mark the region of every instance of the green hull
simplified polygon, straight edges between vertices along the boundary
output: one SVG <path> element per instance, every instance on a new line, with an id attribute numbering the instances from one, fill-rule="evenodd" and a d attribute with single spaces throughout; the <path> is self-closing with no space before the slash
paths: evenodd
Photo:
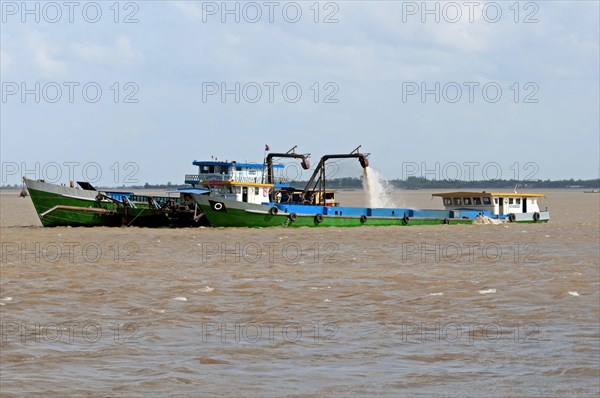
<path id="1" fill-rule="evenodd" d="M 361 217 L 324 215 L 320 222 L 315 215 L 303 214 L 298 214 L 294 217 L 288 214 L 269 214 L 270 206 L 257 205 L 231 201 L 224 201 L 224 206 L 219 210 L 215 210 L 209 201 L 208 197 L 197 197 L 195 198 L 211 227 L 249 227 L 258 228 L 282 226 L 287 227 L 347 227 L 370 226 L 384 226 L 441 225 L 449 222 L 445 219 L 427 218 L 412 218 L 406 221 L 397 217 L 370 217 L 361 219 Z M 471 224 L 473 220 L 463 219 L 449 220 L 450 224 Z"/>
<path id="2" fill-rule="evenodd" d="M 109 201 L 101 201 L 94 199 L 97 192 L 65 187 L 34 181 L 27 181 L 28 191 L 41 222 L 44 227 L 68 226 L 143 226 L 152 227 L 165 226 L 169 224 L 169 219 L 162 211 L 146 207 L 126 208 Z"/>
<path id="3" fill-rule="evenodd" d="M 317 223 L 316 216 L 310 215 L 298 215 L 294 221 L 288 215 L 253 214 L 242 210 L 232 209 L 225 213 L 218 213 L 213 211 L 211 215 L 203 208 L 210 225 L 216 227 L 254 227 L 258 228 L 278 226 L 293 227 L 347 227 L 370 226 L 388 226 L 435 225 L 441 225 L 445 223 L 443 219 L 418 219 L 412 218 L 406 223 L 400 218 L 369 217 L 364 223 L 357 217 L 335 216 L 323 216 L 322 221 Z M 450 224 L 472 224 L 472 220 L 452 220 Z"/>
<path id="4" fill-rule="evenodd" d="M 41 222 L 44 227 L 67 226 L 117 226 L 121 225 L 121 218 L 116 212 L 116 205 L 109 202 L 92 201 L 64 196 L 56 193 L 41 191 L 35 189 L 29 188 L 28 191 Z M 44 216 L 40 215 L 50 210 L 56 206 L 70 206 L 84 208 L 102 209 L 114 211 L 114 214 L 108 214 L 68 210 L 56 210 Z"/>

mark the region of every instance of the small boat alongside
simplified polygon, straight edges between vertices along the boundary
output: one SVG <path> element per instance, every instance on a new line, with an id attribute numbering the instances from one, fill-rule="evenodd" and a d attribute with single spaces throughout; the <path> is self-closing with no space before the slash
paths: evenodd
<path id="1" fill-rule="evenodd" d="M 548 222 L 550 218 L 548 210 L 541 211 L 537 202 L 539 198 L 545 197 L 545 194 L 535 193 L 519 193 L 515 192 L 511 193 L 485 192 L 461 192 L 436 193 L 431 196 L 442 198 L 445 209 L 451 212 L 452 218 L 465 217 L 471 219 L 478 216 L 485 216 L 490 218 L 522 223 Z"/>

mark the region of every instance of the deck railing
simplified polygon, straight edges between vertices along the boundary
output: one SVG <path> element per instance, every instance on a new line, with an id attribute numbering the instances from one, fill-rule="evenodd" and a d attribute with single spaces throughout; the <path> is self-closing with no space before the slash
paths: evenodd
<path id="1" fill-rule="evenodd" d="M 185 184 L 194 184 L 199 183 L 205 181 L 230 181 L 258 183 L 266 183 L 266 175 L 263 181 L 260 176 L 244 176 L 228 174 L 205 173 L 198 175 L 199 174 L 185 175 Z M 276 184 L 282 184 L 291 182 L 290 178 L 282 177 L 275 177 L 274 179 Z"/>

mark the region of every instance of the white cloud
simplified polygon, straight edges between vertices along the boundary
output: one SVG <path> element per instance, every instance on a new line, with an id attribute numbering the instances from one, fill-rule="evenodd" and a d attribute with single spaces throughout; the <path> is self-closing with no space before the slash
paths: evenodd
<path id="1" fill-rule="evenodd" d="M 13 64 L 14 63 L 11 54 L 5 49 L 0 49 L 0 71 L 2 71 L 2 73 L 6 73 L 10 71 Z"/>
<path id="2" fill-rule="evenodd" d="M 202 11 L 200 7 L 195 4 L 197 3 L 186 1 L 174 1 L 167 3 L 173 6 L 180 10 L 185 16 L 191 19 L 198 20 L 202 19 Z"/>
<path id="3" fill-rule="evenodd" d="M 115 39 L 114 43 L 110 46 L 78 42 L 71 45 L 71 47 L 75 54 L 85 61 L 94 63 L 116 65 L 130 64 L 141 58 L 142 54 L 133 47 L 130 38 L 124 36 L 120 36 Z"/>
<path id="4" fill-rule="evenodd" d="M 30 32 L 27 38 L 28 47 L 32 53 L 32 57 L 40 73 L 45 77 L 54 77 L 63 76 L 67 70 L 67 66 L 65 63 L 58 60 L 61 54 L 60 48 L 55 45 L 49 44 L 45 35 L 38 31 L 35 30 Z"/>

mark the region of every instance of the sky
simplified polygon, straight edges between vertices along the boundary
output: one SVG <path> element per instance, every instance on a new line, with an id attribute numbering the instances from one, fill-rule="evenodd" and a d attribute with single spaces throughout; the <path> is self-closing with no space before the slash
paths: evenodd
<path id="1" fill-rule="evenodd" d="M 1 1 L 0 76 L 2 91 L 0 116 L 2 185 L 20 183 L 21 175 L 60 183 L 84 179 L 103 186 L 137 185 L 147 183 L 183 183 L 184 175 L 197 172 L 191 161 L 212 159 L 262 162 L 265 144 L 273 151 L 284 152 L 297 145 L 300 153 L 310 153 L 313 166 L 323 154 L 350 152 L 358 146 L 370 155 L 370 166 L 389 179 L 414 176 L 435 179 L 483 180 L 496 178 L 535 179 L 599 178 L 600 171 L 599 1 L 470 2 L 332 1 L 262 1 L 254 2 L 148 1 L 44 2 Z M 347 160 L 334 164 L 330 177 L 361 176 L 359 162 Z M 307 172 L 300 176 L 295 166 L 293 177 L 308 178 Z"/>

